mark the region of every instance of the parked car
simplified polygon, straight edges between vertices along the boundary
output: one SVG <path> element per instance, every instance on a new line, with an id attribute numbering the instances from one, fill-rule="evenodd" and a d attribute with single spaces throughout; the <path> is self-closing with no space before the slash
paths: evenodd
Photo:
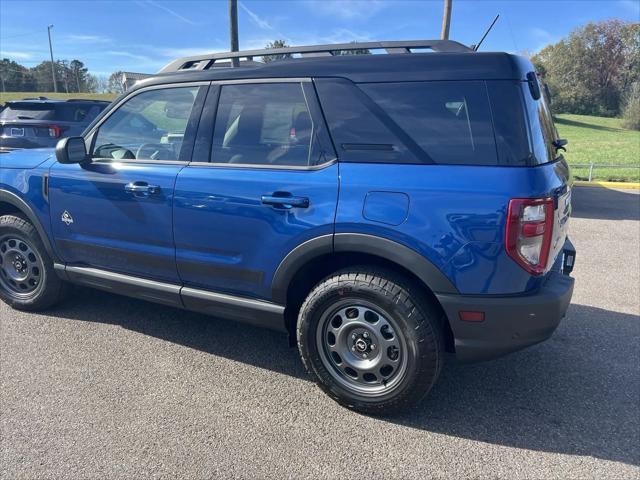
<path id="1" fill-rule="evenodd" d="M 55 147 L 56 143 L 63 137 L 80 135 L 96 116 L 110 104 L 106 101 L 77 99 L 63 100 L 57 100 L 40 97 L 7 102 L 4 109 L 0 110 L 0 150 L 9 150 L 19 148 L 32 148 Z"/>
<path id="2" fill-rule="evenodd" d="M 449 352 L 463 362 L 491 359 L 548 339 L 564 316 L 572 296 L 575 250 L 567 236 L 572 182 L 559 139 L 531 63 L 523 57 L 502 53 L 479 53 L 451 40 L 314 46 L 189 57 L 175 61 L 154 77 L 144 80 L 105 110 L 81 136 L 59 141 L 54 158 L 50 151 L 17 151 L 3 156 L 0 189 L 0 297 L 15 309 L 42 310 L 58 303 L 70 282 L 287 332 L 296 343 L 306 368 L 328 395 L 350 408 L 369 413 L 390 413 L 414 403 L 431 389 Z M 250 67 L 211 68 L 214 63 L 237 56 L 256 57 L 262 54 L 312 54 L 313 58 L 293 58 Z M 333 56 L 334 51 L 386 49 L 387 54 Z M 431 48 L 434 53 L 410 53 L 414 49 Z"/>

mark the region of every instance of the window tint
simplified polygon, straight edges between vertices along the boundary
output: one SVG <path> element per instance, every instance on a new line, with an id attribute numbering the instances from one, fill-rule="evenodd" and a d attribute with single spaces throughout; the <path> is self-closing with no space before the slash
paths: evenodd
<path id="1" fill-rule="evenodd" d="M 435 163 L 448 164 L 493 165 L 498 164 L 490 107 L 484 82 L 417 82 L 361 84 L 363 91 L 372 98 Z"/>
<path id="2" fill-rule="evenodd" d="M 107 104 L 80 104 L 63 102 L 55 103 L 26 103 L 12 103 L 0 113 L 0 119 L 5 120 L 55 120 L 69 122 L 89 123 L 94 118 L 105 108 Z"/>
<path id="3" fill-rule="evenodd" d="M 500 165 L 525 166 L 531 163 L 531 155 L 527 130 L 526 117 L 524 112 L 522 95 L 519 81 L 488 81 L 487 86 L 490 98 L 497 147 Z"/>
<path id="4" fill-rule="evenodd" d="M 421 161 L 392 130 L 393 126 L 384 123 L 384 115 L 380 116 L 373 111 L 375 104 L 352 83 L 346 80 L 334 79 L 317 79 L 315 83 L 327 122 L 341 161 L 349 162 L 408 163 L 420 163 Z"/>
<path id="5" fill-rule="evenodd" d="M 121 106 L 100 126 L 95 140 L 94 157 L 103 158 L 126 159 L 178 160 L 187 126 L 199 87 L 180 87 L 146 91 L 134 96 Z"/>
<path id="6" fill-rule="evenodd" d="M 23 103 L 13 102 L 8 104 L 4 110 L 0 114 L 0 120 L 49 120 L 53 119 L 55 114 L 53 104 Z"/>
<path id="7" fill-rule="evenodd" d="M 215 163 L 262 165 L 305 166 L 319 163 L 320 156 L 316 148 L 314 125 L 305 100 L 302 87 L 299 83 L 267 83 L 259 84 L 222 85 L 215 123 L 211 161 Z"/>
<path id="8" fill-rule="evenodd" d="M 556 150 L 553 143 L 558 137 L 552 117 L 544 96 L 537 100 L 532 98 L 528 83 L 521 83 L 522 93 L 525 99 L 529 120 L 533 150 L 536 162 L 540 164 L 553 161 L 557 158 Z"/>
<path id="9" fill-rule="evenodd" d="M 94 119 L 106 106 L 108 104 L 100 104 L 96 105 L 88 104 L 80 104 L 73 102 L 68 103 L 57 104 L 55 110 L 55 117 L 57 120 L 82 123 L 88 123 Z"/>

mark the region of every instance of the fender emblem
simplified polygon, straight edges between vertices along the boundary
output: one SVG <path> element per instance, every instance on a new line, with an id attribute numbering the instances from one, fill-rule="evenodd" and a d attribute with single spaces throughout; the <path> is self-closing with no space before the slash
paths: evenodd
<path id="1" fill-rule="evenodd" d="M 73 223 L 74 221 L 72 217 L 69 212 L 65 210 L 62 214 L 61 219 L 61 221 L 67 225 L 67 226 Z"/>

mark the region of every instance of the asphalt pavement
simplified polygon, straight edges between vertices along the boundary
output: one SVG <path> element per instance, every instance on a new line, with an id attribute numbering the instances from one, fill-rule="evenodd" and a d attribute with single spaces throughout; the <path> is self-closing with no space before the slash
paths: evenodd
<path id="1" fill-rule="evenodd" d="M 497 360 L 474 365 L 447 364 L 431 394 L 411 412 L 385 419 L 363 416 L 337 406 L 310 381 L 284 335 L 88 289 L 75 289 L 72 298 L 54 310 L 39 314 L 17 312 L 0 303 L 0 478 L 206 478 L 354 478 L 358 479 L 456 477 L 493 478 L 640 478 L 640 196 L 638 192 L 575 187 L 570 232 L 577 250 L 576 289 L 568 315 L 550 341 Z"/>

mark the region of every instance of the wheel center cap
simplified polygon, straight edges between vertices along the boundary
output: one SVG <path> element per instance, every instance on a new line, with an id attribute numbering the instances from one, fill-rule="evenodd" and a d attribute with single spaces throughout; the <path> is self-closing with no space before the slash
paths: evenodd
<path id="1" fill-rule="evenodd" d="M 366 351 L 368 347 L 368 343 L 362 338 L 358 338 L 355 343 L 355 348 L 356 346 L 357 351 L 361 352 L 365 352 Z"/>
<path id="2" fill-rule="evenodd" d="M 25 261 L 18 257 L 14 259 L 13 264 L 14 269 L 19 273 L 23 271 L 26 267 Z"/>

